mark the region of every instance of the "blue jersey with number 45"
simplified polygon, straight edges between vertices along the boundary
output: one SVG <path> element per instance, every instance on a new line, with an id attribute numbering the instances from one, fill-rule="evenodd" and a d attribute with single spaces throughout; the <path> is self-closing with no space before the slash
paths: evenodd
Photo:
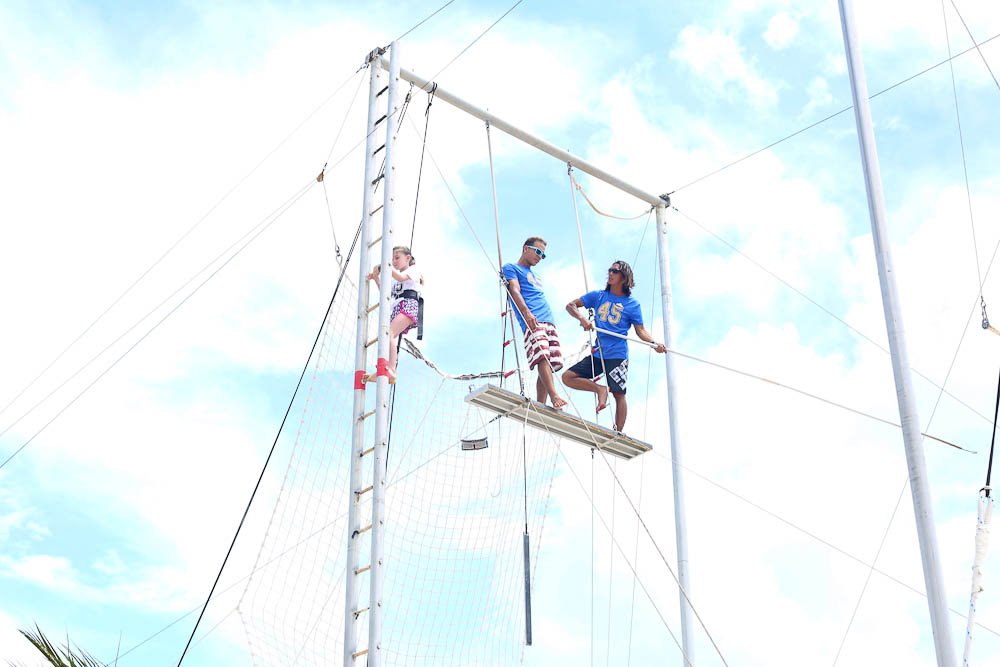
<path id="1" fill-rule="evenodd" d="M 606 290 L 588 292 L 580 298 L 585 307 L 595 309 L 595 326 L 626 336 L 633 325 L 644 325 L 639 302 L 631 296 L 617 296 Z M 602 354 L 604 359 L 628 359 L 628 345 L 626 340 L 598 332 L 598 343 L 601 347 L 601 354 L 595 351 L 595 355 Z"/>

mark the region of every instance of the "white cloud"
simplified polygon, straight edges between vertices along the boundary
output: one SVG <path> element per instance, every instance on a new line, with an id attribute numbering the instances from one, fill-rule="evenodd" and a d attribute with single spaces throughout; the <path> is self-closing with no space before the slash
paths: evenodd
<path id="1" fill-rule="evenodd" d="M 93 569 L 104 574 L 111 575 L 119 575 L 126 571 L 127 566 L 115 549 L 110 549 L 92 564 Z"/>
<path id="2" fill-rule="evenodd" d="M 6 541 L 13 529 L 19 528 L 26 524 L 24 511 L 16 511 L 0 515 L 0 536 Z"/>
<path id="3" fill-rule="evenodd" d="M 779 51 L 789 46 L 798 34 L 799 30 L 799 24 L 797 20 L 785 12 L 779 12 L 768 21 L 767 28 L 764 34 L 764 39 L 772 49 Z"/>
<path id="4" fill-rule="evenodd" d="M 121 550 L 104 551 L 87 569 L 62 554 L 31 553 L 3 561 L 8 575 L 71 600 L 180 612 L 201 597 L 250 488 L 275 425 L 256 423 L 255 409 L 229 398 L 240 378 L 204 381 L 204 368 L 270 373 L 297 369 L 331 287 L 332 246 L 326 210 L 317 185 L 307 198 L 181 309 L 79 404 L 51 427 L 15 465 L 37 463 L 38 490 L 52 490 L 71 474 L 80 511 L 118 536 Z M 40 159 L 18 168 L 20 174 L 43 173 L 45 160 L 27 147 L 39 139 L 75 147 L 66 160 L 88 164 L 57 198 L 41 197 L 45 184 L 28 179 L 11 208 L 41 201 L 31 224 L 20 226 L 19 254 L 5 253 L 4 276 L 24 272 L 35 291 L 13 293 L 9 310 L 32 314 L 30 327 L 5 330 L 4 350 L 59 348 L 119 293 L 123 276 L 135 276 L 215 200 L 219 182 L 236 183 L 247 163 L 283 138 L 266 128 L 291 128 L 316 102 L 315 81 L 328 80 L 325 63 L 352 61 L 376 40 L 370 31 L 347 29 L 336 54 L 329 54 L 329 31 L 307 32 L 268 51 L 252 86 L 223 72 L 152 82 L 134 94 L 124 94 L 83 73 L 70 87 L 51 81 L 30 82 L 16 91 L 25 110 L 8 125 L 10 145 Z M 309 127 L 309 146 L 296 136 L 281 149 L 279 165 L 266 164 L 142 285 L 90 337 L 104 342 L 130 324 L 296 188 L 311 179 L 322 164 L 333 133 Z M 561 122 L 568 100 L 581 100 L 579 75 L 527 28 L 520 37 L 482 45 L 447 73 L 449 77 L 519 56 L 525 68 L 541 63 L 557 76 L 555 81 L 525 80 L 512 68 L 468 94 L 469 99 L 540 127 Z M 482 261 L 478 250 L 452 239 L 463 226 L 428 163 L 425 169 L 416 250 L 429 272 L 428 297 L 437 298 L 435 316 L 483 315 L 469 304 L 495 309 L 480 297 L 489 290 L 490 271 L 475 272 L 468 280 L 455 271 Z M 485 144 L 480 123 L 449 126 L 455 116 L 439 101 L 432 117 L 432 148 L 460 198 L 469 190 L 459 175 L 464 168 L 485 163 Z M 340 244 L 346 253 L 359 205 L 356 156 L 327 178 Z M 423 62 L 442 62 L 464 44 L 465 34 L 455 34 L 449 41 L 412 49 Z M 32 355 L 19 355 L 11 362 L 5 394 L 45 363 Z M 314 122 L 338 123 L 355 85 L 354 81 Z M 84 351 L 71 353 L 56 370 L 74 369 L 101 348 L 85 341 Z M 56 222 L 71 218 L 81 223 L 46 254 Z M 105 360 L 59 396 L 63 404 L 109 363 Z M 131 137 L 147 137 L 142 154 L 157 156 L 136 170 Z M 227 571 L 244 574 L 257 548 L 247 545 Z M 418 144 L 407 130 L 403 166 L 415 171 Z M 25 437 L 53 413 L 49 407 L 11 433 Z M 16 406 L 15 416 L 55 383 L 49 378 Z M 498 162 L 524 150 L 494 138 Z M 258 545 L 261 528 L 249 524 L 241 541 Z M 249 92 L 265 90 L 283 105 L 264 105 Z M 71 119 L 59 111 L 68 97 L 79 101 Z M 114 350 L 117 356 L 151 324 L 146 323 Z M 397 199 L 413 202 L 412 180 L 396 194 Z M 65 302 L 62 309 L 35 309 L 35 301 Z M 276 480 L 267 478 L 260 495 L 273 497 Z M 311 62 L 314 76 L 287 77 Z M 217 127 L 210 138 L 189 129 L 194 127 Z M 419 119 L 423 96 L 416 96 L 411 113 Z M 400 232 L 408 232 L 410 216 L 403 212 Z M 116 415 L 109 421 L 100 406 L 113 406 Z M 345 140 L 332 155 L 335 160 L 351 143 Z M 517 96 L 495 94 L 504 89 L 519 89 Z M 487 245 L 492 237 L 491 220 L 485 227 Z M 539 117 L 538 104 L 551 111 Z"/>
<path id="5" fill-rule="evenodd" d="M 8 486 L 0 490 L 0 540 L 7 544 L 11 553 L 26 544 L 30 544 L 50 535 L 48 528 L 39 522 L 35 511 L 25 505 L 23 499 L 19 498 L 13 489 Z M 0 479 L 5 478 L 0 473 Z"/>
<path id="6" fill-rule="evenodd" d="M 15 560 L 5 557 L 3 562 L 9 572 L 25 580 L 32 581 L 60 592 L 74 592 L 78 590 L 75 582 L 76 572 L 67 558 L 44 555 L 34 555 Z"/>
<path id="7" fill-rule="evenodd" d="M 315 186 L 309 197 L 37 441 L 16 464 L 48 493 L 72 477 L 81 508 L 114 527 L 121 543 L 82 560 L 46 551 L 5 557 L 6 572 L 70 598 L 178 611 L 198 601 L 228 540 L 272 433 L 266 395 L 242 393 L 240 385 L 296 369 L 331 288 L 332 246 L 324 202 Z M 319 101 L 312 84 L 330 76 L 312 63 L 351 62 L 379 36 L 353 23 L 350 36 L 330 54 L 328 34 L 317 28 L 266 52 L 263 76 L 236 82 L 224 72 L 162 81 L 129 96 L 83 74 L 69 82 L 27 81 L 16 92 L 25 113 L 14 115 L 2 140 L 25 160 L 3 171 L 22 219 L 3 250 L 3 282 L 33 287 L 5 292 L 4 310 L 24 327 L 5 327 L 2 349 L 6 397 L 45 362 L 39 350 L 58 350 L 175 236 L 268 147 Z M 864 559 L 874 552 L 905 473 L 896 432 L 770 387 L 683 362 L 678 370 L 687 466 Z M 594 102 L 586 66 L 560 65 L 577 36 L 519 24 L 517 37 L 486 40 L 445 74 L 458 94 L 545 134 L 562 132 L 564 116 L 596 125 L 587 157 L 654 192 L 711 170 L 744 149 L 727 143 L 714 120 L 677 107 L 653 107 L 644 96 L 657 67 L 635 68 L 607 82 Z M 695 592 L 711 632 L 748 664 L 762 664 L 761 636 L 794 643 L 794 664 L 830 662 L 865 575 L 861 567 L 691 475 L 688 479 Z M 794 174 L 785 157 L 773 152 L 674 198 L 678 206 L 808 292 L 830 288 L 854 323 L 877 338 L 884 327 L 868 237 L 852 238 L 847 213 L 822 184 Z M 678 338 L 686 348 L 891 418 L 895 408 L 886 355 L 861 344 L 836 352 L 815 343 L 816 329 L 775 307 L 785 289 L 729 252 L 706 252 L 703 234 L 672 214 L 676 285 L 710 309 L 727 300 L 750 317 L 707 338 L 708 318 L 680 319 Z M 963 192 L 947 188 L 932 198 L 917 186 L 908 192 L 898 263 L 914 365 L 942 378 L 971 300 L 972 264 L 954 223 Z M 537 650 L 583 660 L 587 628 L 590 508 L 569 471 L 560 462 L 540 564 Z M 166 275 L 129 300 L 129 315 L 100 328 L 104 338 L 161 296 L 322 166 L 353 83 L 316 121 L 329 129 L 287 147 L 288 159 L 254 177 L 217 222 L 199 230 L 194 250 L 173 260 Z M 441 317 L 494 318 L 492 276 L 428 163 L 425 169 L 415 253 L 429 271 L 428 293 Z M 927 663 L 924 601 L 890 582 L 871 590 L 842 657 L 846 665 L 884 650 L 883 662 Z M 688 26 L 672 58 L 706 80 L 716 94 L 767 108 L 776 103 L 779 84 L 765 79 L 733 33 Z M 645 467 L 644 514 L 668 560 L 674 557 L 661 357 L 656 357 L 648 406 L 641 390 L 630 394 L 630 431 L 648 419 L 657 454 L 616 468 L 628 489 L 637 490 L 640 465 Z M 431 146 L 463 204 L 488 197 L 488 187 L 469 176 L 486 165 L 483 129 L 437 103 L 431 115 Z M 994 345 L 971 334 L 950 386 L 988 413 L 980 369 L 996 361 Z M 341 246 L 346 247 L 360 207 L 356 157 L 328 181 Z M 895 521 L 884 567 L 920 587 L 908 506 Z M 590 268 L 613 247 L 636 247 L 643 225 L 587 220 Z M 555 309 L 580 292 L 580 271 L 567 233 L 562 260 L 550 259 L 544 274 Z M 639 559 L 642 575 L 672 624 L 677 595 L 644 536 Z M 598 506 L 629 546 L 637 530 L 620 494 L 611 513 L 610 476 L 597 460 Z M 479 25 L 444 41 L 413 44 L 408 54 L 432 74 Z M 947 570 L 967 572 L 968 542 L 957 519 L 942 532 Z M 596 555 L 603 585 L 631 579 L 599 528 Z M 944 406 L 933 427 L 973 440 L 980 434 L 954 406 Z M 495 133 L 494 146 L 501 173 L 522 165 L 528 152 Z M 636 202 L 587 181 L 588 193 L 612 210 L 631 214 Z M 648 645 L 675 651 L 652 610 L 644 606 Z M 46 175 L 58 146 L 75 146 L 66 155 L 57 197 Z M 0 532 L 29 528 L 29 515 L 16 506 L 0 515 Z M 591 456 L 582 447 L 566 454 L 586 485 Z M 929 447 L 932 475 L 963 462 Z M 829 105 L 827 83 L 818 77 L 809 88 L 809 105 Z M 771 46 L 790 44 L 791 24 L 772 21 Z M 402 163 L 412 178 L 418 155 L 408 128 Z M 492 219 L 472 220 L 492 256 Z M 241 374 L 221 380 L 198 371 L 236 367 Z M 467 73 L 486 67 L 499 76 L 472 82 Z M 836 495 L 830 480 L 846 480 L 853 493 Z M 976 199 L 977 210 L 997 210 L 991 195 Z M 608 43 L 597 38 L 585 57 L 597 58 Z M 258 545 L 262 526 L 251 527 L 244 544 Z M 947 486 L 949 498 L 962 493 L 956 474 Z M 418 94 L 409 113 L 419 120 L 424 98 Z M 996 625 L 996 607 L 983 601 L 984 616 Z M 243 551 L 232 571 L 246 572 L 249 558 Z M 263 496 L 273 495 L 277 480 L 266 478 Z M 976 192 L 996 192 L 995 183 L 983 180 Z M 412 180 L 398 199 L 413 202 Z M 401 231 L 408 236 L 410 214 L 402 214 Z M 73 99 L 74 115 L 56 112 Z M 983 259 L 994 239 L 980 239 Z M 747 623 L 762 616 L 782 623 Z"/>
<path id="8" fill-rule="evenodd" d="M 755 64 L 745 58 L 743 49 L 735 37 L 716 30 L 709 31 L 702 27 L 692 25 L 684 28 L 680 33 L 678 43 L 670 52 L 670 58 L 685 64 L 712 89 L 715 94 L 734 101 L 745 98 L 752 106 L 763 109 L 772 107 L 778 102 L 778 89 L 774 84 L 764 79 L 756 70 Z"/>
<path id="9" fill-rule="evenodd" d="M 818 110 L 826 108 L 835 100 L 830 92 L 829 85 L 826 78 L 822 77 L 815 77 L 808 85 L 806 91 L 809 99 L 802 113 L 803 116 L 809 115 Z"/>

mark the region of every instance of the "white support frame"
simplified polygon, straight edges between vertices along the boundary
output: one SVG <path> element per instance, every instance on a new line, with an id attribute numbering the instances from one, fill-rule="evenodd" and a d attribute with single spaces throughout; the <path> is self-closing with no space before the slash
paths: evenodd
<path id="1" fill-rule="evenodd" d="M 919 442 L 919 424 L 913 399 L 907 356 L 888 244 L 884 228 L 884 206 L 863 68 L 854 28 L 851 0 L 839 0 L 845 45 L 858 126 L 883 298 L 908 464 L 938 663 L 940 667 L 952 667 L 953 655 L 941 580 L 940 566 L 923 454 Z M 666 211 L 670 204 L 669 196 L 648 193 L 436 86 L 435 97 L 525 143 L 652 206 L 656 214 L 664 341 L 668 349 L 673 347 L 672 299 Z M 688 667 L 694 663 L 690 576 L 688 567 L 685 504 L 677 386 L 672 353 L 665 354 L 668 395 L 668 416 L 672 464 L 675 524 L 684 662 Z M 373 503 L 373 549 L 371 595 L 372 615 L 369 622 L 369 666 L 380 667 L 382 602 L 382 531 L 384 527 L 384 459 L 388 392 L 387 379 L 381 375 L 377 382 L 375 492 Z M 390 107 L 387 128 L 398 121 L 395 113 L 398 102 L 395 86 L 400 78 L 428 92 L 433 83 L 399 67 L 398 43 L 392 43 L 389 61 L 374 51 L 369 65 L 390 71 Z M 392 176 L 391 147 L 393 131 L 387 129 L 385 198 L 383 216 L 382 275 L 389 276 L 392 241 Z M 388 349 L 388 308 L 380 308 L 379 357 L 384 359 Z M 380 303 L 386 306 L 388 280 L 381 281 Z M 372 99 L 370 94 L 369 136 L 371 140 Z M 366 159 L 366 174 L 371 154 Z M 358 345 L 364 345 L 363 334 Z"/>
<path id="2" fill-rule="evenodd" d="M 465 101 L 438 86 L 434 88 L 435 100 L 443 101 L 505 133 L 556 158 L 561 162 L 590 175 L 654 207 L 656 211 L 659 232 L 660 250 L 661 295 L 664 318 L 664 338 L 672 342 L 672 297 L 669 278 L 669 258 L 666 246 L 666 209 L 669 205 L 669 197 L 650 193 L 628 183 L 584 160 L 540 138 L 518 128 L 498 117 Z M 679 577 L 681 584 L 682 651 L 687 665 L 693 664 L 694 651 L 690 581 L 687 559 L 686 511 L 683 494 L 683 470 L 680 464 L 681 445 L 678 412 L 676 408 L 678 393 L 671 355 L 668 351 L 666 355 L 667 382 L 670 406 L 669 423 L 674 492 L 675 529 L 678 559 L 683 575 Z M 431 91 L 433 83 L 405 69 L 398 69 L 399 77 L 426 91 Z M 391 69 L 393 65 L 383 57 L 377 60 L 383 69 Z"/>
<path id="3" fill-rule="evenodd" d="M 675 531 L 680 603 L 682 643 L 685 667 L 692 665 L 694 647 L 692 610 L 690 600 L 691 590 L 687 543 L 687 527 L 685 505 L 683 465 L 683 453 L 679 428 L 679 407 L 674 365 L 674 355 L 668 352 L 665 356 L 666 378 L 668 390 L 668 420 L 671 449 L 673 495 L 675 510 Z M 657 247 L 659 260 L 664 345 L 670 350 L 674 347 L 673 330 L 673 302 L 669 260 L 668 232 L 665 205 L 658 205 L 655 210 L 657 229 Z"/>

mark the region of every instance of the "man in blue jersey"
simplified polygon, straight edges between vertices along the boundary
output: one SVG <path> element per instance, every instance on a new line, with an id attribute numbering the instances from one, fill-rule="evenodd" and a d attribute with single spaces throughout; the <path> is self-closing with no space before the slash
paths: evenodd
<path id="1" fill-rule="evenodd" d="M 541 281 L 532 270 L 545 256 L 546 242 L 540 237 L 528 237 L 522 247 L 522 254 L 516 264 L 504 264 L 503 271 L 510 298 L 515 307 L 515 314 L 525 336 L 524 346 L 530 369 L 538 367 L 538 377 L 536 386 L 538 402 L 545 403 L 548 399 L 554 408 L 562 409 L 567 403 L 556 391 L 554 374 L 564 366 L 557 332 L 553 323 L 553 316 L 543 292 Z"/>
<path id="2" fill-rule="evenodd" d="M 634 327 L 636 334 L 642 340 L 654 344 L 658 354 L 667 351 L 663 344 L 657 343 L 644 327 L 640 304 L 630 295 L 635 283 L 631 268 L 625 261 L 615 261 L 608 270 L 607 284 L 604 290 L 592 291 L 566 305 L 566 310 L 579 321 L 583 330 L 593 330 L 596 322 L 597 328 L 627 336 L 630 327 Z M 616 402 L 615 430 L 622 431 L 627 415 L 626 386 L 628 367 L 628 345 L 626 340 L 598 331 L 597 345 L 592 355 L 580 361 L 563 374 L 563 383 L 570 388 L 594 392 L 598 397 L 597 412 L 603 410 L 607 405 L 609 390 Z M 595 314 L 594 324 L 581 313 L 580 308 L 593 309 Z M 608 386 L 599 385 L 594 380 L 604 374 Z"/>

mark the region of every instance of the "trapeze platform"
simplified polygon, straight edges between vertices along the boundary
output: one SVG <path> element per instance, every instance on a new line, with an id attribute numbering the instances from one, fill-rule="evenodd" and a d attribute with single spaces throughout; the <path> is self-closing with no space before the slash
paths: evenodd
<path id="1" fill-rule="evenodd" d="M 631 459 L 652 449 L 650 445 L 613 430 L 584 420 L 495 385 L 488 384 L 467 394 L 465 401 L 557 436 L 565 438 L 586 446 L 600 449 L 623 459 Z"/>

